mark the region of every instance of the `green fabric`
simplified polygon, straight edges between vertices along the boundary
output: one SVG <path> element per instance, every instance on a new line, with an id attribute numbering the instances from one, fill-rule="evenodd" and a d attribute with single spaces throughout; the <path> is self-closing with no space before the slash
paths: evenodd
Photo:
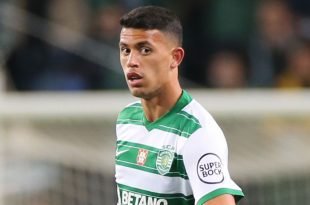
<path id="1" fill-rule="evenodd" d="M 156 160 L 159 152 L 163 150 L 159 149 L 141 144 L 128 142 L 126 141 L 118 141 L 117 144 L 117 148 L 119 152 L 123 151 L 124 150 L 129 150 L 126 154 L 125 156 L 120 156 L 116 158 L 116 164 L 121 165 L 126 167 L 130 167 L 136 169 L 145 171 L 151 173 L 160 174 L 157 169 L 156 166 Z M 174 158 L 176 159 L 171 166 L 170 171 L 164 176 L 180 177 L 185 179 L 189 179 L 188 178 L 183 162 L 183 158 L 180 155 L 174 154 Z M 142 149 L 148 150 L 148 156 L 147 160 L 143 166 L 136 163 L 136 160 L 139 150 Z"/>

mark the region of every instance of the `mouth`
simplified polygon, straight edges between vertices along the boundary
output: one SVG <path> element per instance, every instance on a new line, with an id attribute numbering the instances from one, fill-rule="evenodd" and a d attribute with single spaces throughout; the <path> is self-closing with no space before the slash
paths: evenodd
<path id="1" fill-rule="evenodd" d="M 142 76 L 140 74 L 133 72 L 131 72 L 127 74 L 127 80 L 132 82 L 137 81 L 142 79 Z"/>

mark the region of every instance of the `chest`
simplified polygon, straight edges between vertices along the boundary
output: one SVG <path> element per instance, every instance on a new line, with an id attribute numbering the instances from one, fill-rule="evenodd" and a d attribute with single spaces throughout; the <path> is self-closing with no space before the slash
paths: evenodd
<path id="1" fill-rule="evenodd" d="M 116 162 L 119 165 L 153 174 L 165 176 L 179 176 L 186 177 L 181 151 L 186 141 L 185 137 L 181 137 L 173 132 L 169 132 L 157 129 L 154 129 L 150 131 L 141 126 L 132 126 L 128 125 L 117 128 L 117 139 Z"/>

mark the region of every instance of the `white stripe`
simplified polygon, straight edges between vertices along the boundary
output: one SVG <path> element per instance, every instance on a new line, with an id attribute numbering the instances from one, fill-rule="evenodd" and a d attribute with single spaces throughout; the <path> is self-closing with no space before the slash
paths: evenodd
<path id="1" fill-rule="evenodd" d="M 117 162 L 122 162 L 126 164 L 136 165 L 138 164 L 126 161 L 121 160 L 117 160 Z M 187 178 L 187 175 L 182 173 L 178 171 L 176 172 L 170 172 L 168 173 L 182 175 L 184 178 L 186 176 Z M 156 168 L 150 167 L 144 165 L 144 167 L 145 167 L 152 170 L 158 170 Z"/>
<path id="2" fill-rule="evenodd" d="M 142 107 L 140 106 L 129 106 L 132 108 L 138 108 L 142 109 Z"/>
<path id="3" fill-rule="evenodd" d="M 144 171 L 131 168 L 118 165 L 116 165 L 116 172 L 120 175 L 122 173 L 126 173 L 126 176 L 131 176 L 129 177 L 116 176 L 116 182 L 125 185 L 152 192 L 159 193 L 171 194 L 180 193 L 188 196 L 193 194 L 188 180 L 178 177 L 172 177 L 164 176 L 146 172 Z M 138 176 L 133 181 L 132 177 Z M 151 180 L 145 180 L 149 178 Z"/>
<path id="4" fill-rule="evenodd" d="M 137 103 L 141 103 L 141 101 L 139 100 L 132 102 L 126 105 L 126 107 L 129 107 Z M 138 105 L 137 107 L 139 107 Z"/>

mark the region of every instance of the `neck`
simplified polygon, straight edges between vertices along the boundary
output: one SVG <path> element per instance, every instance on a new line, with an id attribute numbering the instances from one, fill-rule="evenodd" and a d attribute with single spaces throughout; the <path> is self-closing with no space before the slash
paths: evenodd
<path id="1" fill-rule="evenodd" d="M 165 90 L 165 91 L 160 93 L 155 97 L 151 99 L 145 100 L 147 99 L 142 99 L 142 104 L 147 120 L 152 122 L 155 121 L 170 111 L 171 109 L 176 103 L 180 97 L 182 93 L 182 89 L 180 87 L 177 89 L 172 90 L 174 91 L 169 91 Z"/>

